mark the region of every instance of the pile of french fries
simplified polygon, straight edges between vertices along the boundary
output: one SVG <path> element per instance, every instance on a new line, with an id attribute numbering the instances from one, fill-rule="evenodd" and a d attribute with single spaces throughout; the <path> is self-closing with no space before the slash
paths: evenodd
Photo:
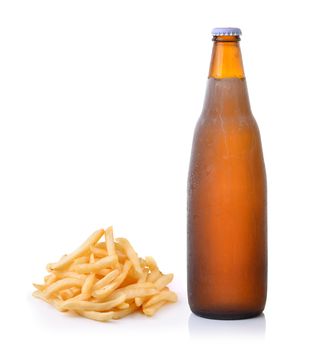
<path id="1" fill-rule="evenodd" d="M 166 286 L 173 280 L 173 274 L 162 274 L 153 257 L 139 258 L 128 240 L 124 238 L 118 238 L 114 241 L 112 226 L 105 230 L 101 229 L 93 233 L 83 244 L 70 254 L 63 256 L 58 262 L 47 265 L 48 274 L 44 279 L 44 284 L 33 284 L 37 290 L 32 295 L 43 300 L 54 306 L 59 312 L 72 311 L 81 316 L 98 321 L 108 321 L 121 318 L 140 309 L 145 315 L 152 316 L 164 305 L 170 302 L 177 302 L 177 295 Z M 103 236 L 105 241 L 100 241 Z"/>

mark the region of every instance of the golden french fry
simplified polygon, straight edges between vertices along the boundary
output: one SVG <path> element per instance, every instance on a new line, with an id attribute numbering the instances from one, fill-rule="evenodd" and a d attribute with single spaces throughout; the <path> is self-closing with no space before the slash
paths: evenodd
<path id="1" fill-rule="evenodd" d="M 88 263 L 73 265 L 70 267 L 70 271 L 80 273 L 86 273 L 97 272 L 97 271 L 102 269 L 111 267 L 114 265 L 115 259 L 116 258 L 108 256 L 103 258 L 94 263 Z"/>
<path id="2" fill-rule="evenodd" d="M 170 283 L 173 279 L 173 274 L 167 274 L 162 276 L 154 282 L 156 289 L 161 290 Z"/>
<path id="3" fill-rule="evenodd" d="M 51 275 L 47 275 L 50 276 L 46 279 L 45 284 L 47 286 L 51 285 L 53 283 L 58 279 L 56 275 L 53 273 L 49 274 Z"/>
<path id="4" fill-rule="evenodd" d="M 79 287 L 72 287 L 67 289 L 59 291 L 59 293 L 60 297 L 64 300 L 66 300 L 70 298 L 72 298 L 80 294 L 81 290 Z"/>
<path id="5" fill-rule="evenodd" d="M 95 290 L 100 289 L 113 281 L 120 273 L 121 272 L 117 269 L 111 271 L 101 279 L 94 284 L 93 289 Z"/>
<path id="6" fill-rule="evenodd" d="M 144 297 L 136 297 L 135 299 L 135 303 L 137 307 L 139 307 L 144 303 L 145 299 Z"/>
<path id="7" fill-rule="evenodd" d="M 155 282 L 157 280 L 162 276 L 161 272 L 157 269 L 154 269 L 147 277 L 147 281 L 151 282 Z"/>
<path id="8" fill-rule="evenodd" d="M 148 267 L 146 262 L 145 259 L 141 258 L 139 258 L 139 262 L 142 269 L 144 270 L 146 268 L 148 271 Z"/>
<path id="9" fill-rule="evenodd" d="M 70 278 L 74 278 L 84 280 L 86 279 L 86 275 L 77 273 L 76 272 L 66 271 L 54 271 L 55 280 L 57 280 L 69 277 Z"/>
<path id="10" fill-rule="evenodd" d="M 161 301 L 159 302 L 154 304 L 149 307 L 143 307 L 143 313 L 148 316 L 153 316 L 157 310 L 158 310 L 164 305 L 168 302 L 165 301 Z"/>
<path id="11" fill-rule="evenodd" d="M 88 248 L 96 243 L 97 243 L 104 233 L 104 232 L 103 228 L 93 233 L 83 244 L 70 254 L 64 257 L 59 262 L 55 263 L 49 265 L 49 269 L 52 270 L 57 270 L 62 269 L 70 264 L 78 257 L 82 255 L 87 251 L 90 249 Z"/>
<path id="12" fill-rule="evenodd" d="M 116 307 L 116 309 L 121 310 L 126 309 L 130 307 L 130 304 L 125 302 L 122 303 Z"/>
<path id="13" fill-rule="evenodd" d="M 91 295 L 92 289 L 94 285 L 95 278 L 95 274 L 93 273 L 91 273 L 85 280 L 81 290 L 81 293 L 84 294 L 84 297 L 90 297 Z"/>
<path id="14" fill-rule="evenodd" d="M 128 260 L 127 260 L 124 265 L 122 271 L 114 281 L 102 288 L 97 290 L 92 291 L 92 296 L 99 300 L 107 297 L 112 294 L 114 290 L 118 288 L 122 283 L 126 277 L 132 265 L 132 263 Z"/>
<path id="15" fill-rule="evenodd" d="M 106 229 L 105 234 L 105 239 L 107 251 L 109 256 L 111 256 L 115 257 L 115 267 L 118 263 L 118 258 L 116 252 L 113 235 L 113 229 L 111 225 L 110 227 Z"/>
<path id="16" fill-rule="evenodd" d="M 137 309 L 136 305 L 133 303 L 126 309 L 122 310 L 105 312 L 89 311 L 80 311 L 76 310 L 76 312 L 80 315 L 93 320 L 104 322 L 109 321 L 113 319 L 119 319 L 124 317 L 133 312 Z"/>
<path id="17" fill-rule="evenodd" d="M 39 291 L 43 291 L 46 287 L 46 285 L 44 285 L 33 283 L 33 286 Z"/>
<path id="18" fill-rule="evenodd" d="M 79 310 L 75 310 L 75 312 L 79 315 L 89 319 L 102 322 L 106 322 L 112 320 L 115 311 L 102 312 L 92 311 Z"/>
<path id="19" fill-rule="evenodd" d="M 96 272 L 96 275 L 104 277 L 105 276 L 110 272 L 113 270 L 111 269 L 102 269 Z"/>
<path id="20" fill-rule="evenodd" d="M 122 264 L 124 264 L 127 259 L 127 255 L 126 257 L 125 253 L 121 252 L 121 251 L 116 249 L 116 253 L 118 258 L 118 261 Z"/>
<path id="21" fill-rule="evenodd" d="M 85 301 L 71 301 L 69 300 L 62 303 L 62 307 L 67 309 L 74 310 L 98 311 L 107 311 L 121 304 L 125 301 L 125 294 L 123 293 L 118 295 L 114 298 L 106 302 L 99 303 L 95 302 Z"/>
<path id="22" fill-rule="evenodd" d="M 138 283 L 146 282 L 147 277 L 148 273 L 148 270 L 143 269 L 143 272 L 141 276 L 138 281 Z M 136 297 L 135 299 L 135 303 L 137 307 L 141 306 L 143 302 L 143 299 L 140 297 Z M 142 260 L 144 259 L 140 259 L 141 266 L 142 264 L 141 260 Z"/>
<path id="23" fill-rule="evenodd" d="M 42 300 L 52 305 L 59 311 L 63 312 L 68 311 L 61 307 L 61 301 L 57 299 L 50 299 L 45 297 L 44 293 L 41 292 L 37 290 L 32 293 L 33 296 Z"/>
<path id="24" fill-rule="evenodd" d="M 136 253 L 128 240 L 124 238 L 118 238 L 117 241 L 121 247 L 122 247 L 129 259 L 132 263 L 134 269 L 137 273 L 139 277 L 140 276 L 142 275 L 142 269 L 140 265 L 139 259 L 137 253 Z"/>
<path id="25" fill-rule="evenodd" d="M 73 262 L 73 264 L 79 264 L 88 263 L 89 261 L 89 257 L 87 256 L 83 256 L 76 258 Z"/>
<path id="26" fill-rule="evenodd" d="M 137 283 L 126 286 L 118 289 L 112 294 L 111 295 L 112 298 L 116 296 L 121 293 L 124 293 L 126 296 L 126 300 L 130 299 L 139 298 L 155 295 L 158 291 L 155 287 L 153 283 L 148 282 L 144 282 L 142 283 Z"/>
<path id="27" fill-rule="evenodd" d="M 103 249 L 107 251 L 106 242 L 99 242 L 94 245 L 97 249 L 98 248 Z"/>
<path id="28" fill-rule="evenodd" d="M 153 257 L 150 256 L 146 256 L 148 257 L 145 257 L 145 262 L 146 264 L 150 269 L 151 270 L 159 269 L 158 268 L 157 264 Z"/>
<path id="29" fill-rule="evenodd" d="M 74 278 L 64 278 L 64 279 L 56 281 L 51 285 L 46 288 L 43 293 L 46 299 L 47 298 L 48 298 L 53 294 L 61 290 L 70 288 L 71 287 L 80 287 L 83 285 L 84 281 L 85 280 L 82 280 Z"/>
<path id="30" fill-rule="evenodd" d="M 152 296 L 159 292 L 158 291 L 158 290 L 154 288 L 149 288 L 151 289 L 145 288 L 133 288 L 135 289 L 131 289 L 125 292 L 126 299 L 125 300 L 138 298 L 142 298 Z"/>
<path id="31" fill-rule="evenodd" d="M 115 311 L 114 310 L 113 319 L 119 319 L 124 317 L 137 310 L 137 308 L 135 304 L 133 303 L 131 304 L 130 304 L 128 308 L 123 310 Z"/>
<path id="32" fill-rule="evenodd" d="M 127 257 L 126 252 L 124 248 L 123 248 L 121 244 L 120 244 L 116 241 L 117 239 L 114 242 L 116 251 L 121 253 L 125 256 L 126 259 Z"/>
<path id="33" fill-rule="evenodd" d="M 148 308 L 148 307 L 161 301 L 176 302 L 177 300 L 177 296 L 174 292 L 168 291 L 162 291 L 157 294 L 151 297 L 147 302 L 143 304 L 143 308 Z"/>
<path id="34" fill-rule="evenodd" d="M 108 256 L 108 254 L 107 250 L 100 248 L 99 248 L 95 246 L 91 246 L 90 249 L 90 250 L 94 255 L 94 256 L 98 258 L 102 258 Z"/>

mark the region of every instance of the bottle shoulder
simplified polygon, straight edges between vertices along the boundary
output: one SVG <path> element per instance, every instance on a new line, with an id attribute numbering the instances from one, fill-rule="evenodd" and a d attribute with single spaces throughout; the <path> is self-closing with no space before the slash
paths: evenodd
<path id="1" fill-rule="evenodd" d="M 200 116 L 197 122 L 196 127 L 196 131 L 210 130 L 219 131 L 223 131 L 226 129 L 238 132 L 238 131 L 253 130 L 259 130 L 258 125 L 252 113 L 239 114 L 235 116 L 231 116 L 219 114 L 206 113 L 203 111 Z"/>

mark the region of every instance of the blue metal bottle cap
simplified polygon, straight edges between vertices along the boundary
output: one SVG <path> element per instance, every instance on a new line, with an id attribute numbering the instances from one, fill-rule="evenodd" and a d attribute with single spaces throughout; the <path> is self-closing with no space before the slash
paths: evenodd
<path id="1" fill-rule="evenodd" d="M 223 27 L 221 28 L 214 28 L 212 31 L 212 35 L 215 36 L 238 36 L 242 35 L 242 33 L 240 29 L 238 28 L 227 27 Z"/>

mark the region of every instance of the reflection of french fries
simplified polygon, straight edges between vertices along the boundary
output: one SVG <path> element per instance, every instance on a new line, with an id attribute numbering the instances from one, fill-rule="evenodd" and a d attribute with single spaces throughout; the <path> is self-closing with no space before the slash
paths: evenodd
<path id="1" fill-rule="evenodd" d="M 173 274 L 162 275 L 153 257 L 139 258 L 129 241 L 123 237 L 114 240 L 112 226 L 106 230 L 101 229 L 95 232 L 79 247 L 70 254 L 64 256 L 56 263 L 48 264 L 47 269 L 51 273 L 44 278 L 44 284 L 33 284 L 36 290 L 32 295 L 45 301 L 60 311 L 72 311 L 84 317 L 99 321 L 107 321 L 122 318 L 139 309 L 146 315 L 151 316 L 164 305 L 177 300 L 177 295 L 166 287 L 173 279 Z M 98 242 L 104 235 L 105 241 Z"/>

